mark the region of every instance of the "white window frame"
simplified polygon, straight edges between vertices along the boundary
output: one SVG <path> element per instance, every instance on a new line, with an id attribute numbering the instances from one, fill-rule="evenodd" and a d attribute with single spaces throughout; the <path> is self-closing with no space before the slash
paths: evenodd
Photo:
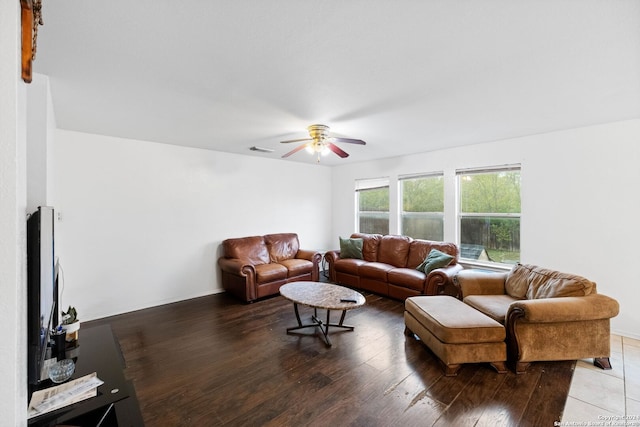
<path id="1" fill-rule="evenodd" d="M 522 169 L 521 164 L 509 164 L 507 165 L 491 166 L 478 168 L 460 169 L 456 170 L 456 243 L 461 249 L 462 219 L 465 218 L 474 218 L 472 217 L 483 218 L 488 216 L 499 218 L 518 218 L 522 224 L 522 208 L 519 213 L 465 213 L 461 212 L 462 206 L 462 195 L 460 181 L 463 175 L 467 175 L 504 172 L 512 172 L 516 171 L 521 174 Z M 511 270 L 512 264 L 490 261 L 481 261 L 460 257 L 461 264 L 471 266 L 485 266 L 505 270 Z M 522 192 L 520 196 L 522 200 Z"/>

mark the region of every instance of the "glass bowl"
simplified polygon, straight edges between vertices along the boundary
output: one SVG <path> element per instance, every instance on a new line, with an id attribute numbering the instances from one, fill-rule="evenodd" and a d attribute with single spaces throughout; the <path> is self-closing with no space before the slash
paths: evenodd
<path id="1" fill-rule="evenodd" d="M 71 377 L 75 370 L 75 365 L 72 359 L 64 359 L 57 362 L 50 367 L 49 372 L 49 378 L 55 383 L 61 383 L 67 380 Z"/>

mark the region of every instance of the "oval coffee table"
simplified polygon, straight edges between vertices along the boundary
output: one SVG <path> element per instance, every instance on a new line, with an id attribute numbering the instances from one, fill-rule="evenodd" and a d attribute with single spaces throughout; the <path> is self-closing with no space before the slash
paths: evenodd
<path id="1" fill-rule="evenodd" d="M 280 294 L 285 298 L 293 302 L 298 326 L 287 328 L 287 333 L 297 330 L 312 327 L 318 327 L 322 333 L 325 342 L 328 347 L 332 345 L 328 335 L 329 331 L 329 327 L 339 328 L 353 331 L 354 327 L 343 324 L 347 310 L 362 306 L 365 302 L 365 297 L 360 293 L 348 288 L 338 285 L 320 282 L 298 281 L 286 284 L 280 287 Z M 303 324 L 300 318 L 298 307 L 298 303 L 307 306 L 314 308 L 314 313 L 311 324 Z M 339 323 L 335 324 L 330 322 L 330 314 L 331 310 L 341 310 L 342 314 Z M 327 313 L 326 322 L 318 318 L 317 309 L 326 309 Z"/>

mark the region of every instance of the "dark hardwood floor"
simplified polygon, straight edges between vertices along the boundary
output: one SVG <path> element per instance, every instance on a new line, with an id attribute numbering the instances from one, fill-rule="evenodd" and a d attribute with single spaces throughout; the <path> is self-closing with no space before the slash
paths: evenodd
<path id="1" fill-rule="evenodd" d="M 333 346 L 329 348 L 310 328 L 302 334 L 286 334 L 286 328 L 296 324 L 292 304 L 280 296 L 244 305 L 224 293 L 92 321 L 87 325 L 109 323 L 121 346 L 127 366 L 124 374 L 134 382 L 146 426 L 261 426 L 342 425 L 363 426 L 455 426 L 466 425 L 489 426 L 551 426 L 560 419 L 576 362 L 534 363 L 524 375 L 498 374 L 486 364 L 464 365 L 457 377 L 445 377 L 435 356 L 418 340 L 404 336 L 403 303 L 368 293 L 366 306 L 348 312 L 345 322 L 355 326 L 355 330 L 330 332 Z M 308 318 L 312 310 L 301 306 L 301 317 Z"/>

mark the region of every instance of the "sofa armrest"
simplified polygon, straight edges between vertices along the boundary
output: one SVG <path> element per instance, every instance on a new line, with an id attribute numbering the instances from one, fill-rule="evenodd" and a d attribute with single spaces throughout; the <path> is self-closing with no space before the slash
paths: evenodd
<path id="1" fill-rule="evenodd" d="M 616 316 L 619 311 L 619 305 L 616 300 L 605 295 L 599 294 L 593 294 L 587 296 L 550 298 L 527 300 L 520 300 L 511 304 L 507 317 L 531 323 L 549 323 L 609 319 Z"/>
<path id="2" fill-rule="evenodd" d="M 255 275 L 255 267 L 252 265 L 247 263 L 246 261 L 234 258 L 219 258 L 218 263 L 221 268 L 223 272 L 239 276 Z"/>
<path id="3" fill-rule="evenodd" d="M 445 267 L 435 269 L 428 274 L 426 278 L 425 295 L 440 295 L 445 294 L 460 298 L 459 292 L 458 288 L 454 285 L 454 278 L 459 272 L 463 270 L 463 266 L 459 264 L 456 264 Z"/>
<path id="4" fill-rule="evenodd" d="M 335 274 L 335 263 L 340 257 L 340 250 L 330 250 L 325 253 L 324 258 L 327 263 L 327 265 L 329 272 L 329 281 L 335 282 L 336 279 Z"/>
<path id="5" fill-rule="evenodd" d="M 319 264 L 321 257 L 322 257 L 320 253 L 315 251 L 299 249 L 295 257 L 295 258 L 300 259 L 304 259 L 312 262 L 315 264 Z"/>
<path id="6" fill-rule="evenodd" d="M 322 254 L 316 251 L 299 249 L 296 255 L 296 259 L 304 259 L 312 262 L 313 265 L 312 270 L 312 281 L 319 281 L 319 271 L 320 265 L 322 258 Z"/>
<path id="7" fill-rule="evenodd" d="M 508 273 L 494 272 L 483 272 L 475 270 L 463 270 L 458 273 L 454 280 L 455 285 L 459 288 L 462 299 L 470 295 L 501 295 L 505 294 L 505 282 Z"/>
<path id="8" fill-rule="evenodd" d="M 325 253 L 325 260 L 328 262 L 334 262 L 339 259 L 340 259 L 340 250 L 330 250 Z"/>

